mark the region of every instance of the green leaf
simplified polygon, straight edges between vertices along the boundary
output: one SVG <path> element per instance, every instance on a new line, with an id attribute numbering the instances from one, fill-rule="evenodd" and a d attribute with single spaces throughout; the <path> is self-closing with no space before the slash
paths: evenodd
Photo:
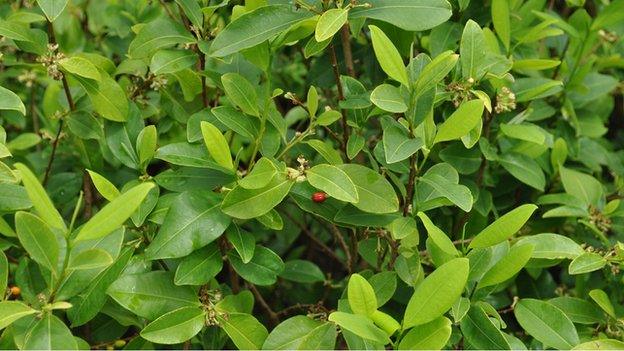
<path id="1" fill-rule="evenodd" d="M 48 312 L 32 326 L 26 335 L 24 341 L 23 348 L 30 350 L 78 350 L 78 346 L 76 340 L 67 326 L 57 317 Z"/>
<path id="2" fill-rule="evenodd" d="M 214 244 L 209 244 L 209 245 L 195 251 L 183 259 L 178 266 L 175 273 L 174 282 L 177 285 L 199 285 L 206 284 L 220 272 L 223 266 L 223 262 L 219 248 Z"/>
<path id="3" fill-rule="evenodd" d="M 228 240 L 232 245 L 237 252 L 243 263 L 249 263 L 253 257 L 255 249 L 255 237 L 250 233 L 242 229 L 237 225 L 233 223 L 226 231 L 226 235 Z"/>
<path id="4" fill-rule="evenodd" d="M 107 266 L 113 263 L 113 259 L 109 253 L 101 249 L 90 249 L 81 252 L 70 260 L 68 265 L 67 270 L 85 270 L 99 268 Z"/>
<path id="5" fill-rule="evenodd" d="M 371 94 L 370 98 L 371 102 L 381 109 L 389 112 L 396 113 L 402 113 L 407 111 L 408 107 L 405 103 L 402 95 L 400 89 L 388 84 L 381 84 L 375 88 Z"/>
<path id="6" fill-rule="evenodd" d="M 315 39 L 318 43 L 329 39 L 340 30 L 341 27 L 346 23 L 348 14 L 349 13 L 348 9 L 334 8 L 326 11 L 321 15 L 316 25 L 315 34 Z"/>
<path id="7" fill-rule="evenodd" d="M 582 343 L 574 347 L 572 350 L 620 350 L 624 349 L 624 342 L 614 339 L 599 339 L 597 340 L 593 340 Z"/>
<path id="8" fill-rule="evenodd" d="M 101 175 L 91 170 L 87 169 L 87 173 L 88 172 L 95 187 L 98 191 L 106 200 L 111 201 L 116 198 L 120 195 L 120 193 L 116 186 Z"/>
<path id="9" fill-rule="evenodd" d="M 95 111 L 103 117 L 109 120 L 119 122 L 125 122 L 128 118 L 129 110 L 129 106 L 125 91 L 121 87 L 114 79 L 106 75 L 102 75 L 100 80 L 96 81 L 78 76 L 73 75 L 74 79 L 83 87 L 90 99 Z"/>
<path id="10" fill-rule="evenodd" d="M 262 157 L 255 163 L 250 173 L 243 178 L 238 181 L 238 184 L 242 187 L 246 189 L 256 189 L 264 187 L 271 182 L 275 176 L 277 176 L 278 172 L 277 168 L 274 163 L 267 158 Z"/>
<path id="11" fill-rule="evenodd" d="M 585 324 L 589 325 L 598 323 L 603 321 L 605 317 L 601 310 L 594 304 L 586 300 L 579 298 L 567 296 L 561 296 L 548 300 L 548 302 L 554 305 L 563 311 L 574 323 Z"/>
<path id="12" fill-rule="evenodd" d="M 59 62 L 60 66 L 66 71 L 72 74 L 97 81 L 101 81 L 101 75 L 99 71 L 94 64 L 90 61 L 84 58 L 77 56 L 73 56 L 68 58 L 62 59 Z"/>
<path id="13" fill-rule="evenodd" d="M 402 327 L 399 322 L 395 320 L 392 316 L 381 311 L 376 310 L 370 317 L 373 320 L 374 324 L 378 326 L 385 331 L 387 335 L 391 336 L 398 330 Z"/>
<path id="14" fill-rule="evenodd" d="M 456 258 L 446 263 L 439 267 L 422 281 L 417 287 L 407 305 L 403 322 L 403 328 L 406 329 L 427 323 L 439 317 L 449 310 L 455 301 L 461 296 L 467 281 L 469 270 L 469 262 L 467 258 Z"/>
<path id="15" fill-rule="evenodd" d="M 313 16 L 312 12 L 305 10 L 293 11 L 290 5 L 271 5 L 258 8 L 253 11 L 244 14 L 225 27 L 214 40 L 210 48 L 210 54 L 215 57 L 223 57 L 257 45 L 270 39 L 281 33 L 300 22 Z"/>
<path id="16" fill-rule="evenodd" d="M 478 281 L 477 288 L 482 288 L 502 283 L 516 275 L 524 267 L 531 257 L 534 247 L 529 244 L 524 245 L 514 245 L 505 256 L 501 258 L 498 262 L 488 270 L 482 278 Z"/>
<path id="17" fill-rule="evenodd" d="M 150 71 L 156 75 L 163 74 L 174 73 L 193 66 L 197 61 L 197 54 L 188 50 L 159 50 L 152 56 L 150 66 Z"/>
<path id="18" fill-rule="evenodd" d="M 51 23 L 63 12 L 69 1 L 69 0 L 36 0 L 45 15 Z"/>
<path id="19" fill-rule="evenodd" d="M 450 239 L 443 231 L 433 224 L 427 215 L 423 212 L 418 212 L 417 215 L 421 220 L 427 231 L 428 235 L 439 248 L 443 251 L 449 255 L 458 257 L 459 253 Z"/>
<path id="20" fill-rule="evenodd" d="M 603 290 L 599 289 L 594 289 L 589 292 L 589 296 L 599 305 L 601 309 L 605 311 L 610 317 L 616 318 L 615 310 L 607 294 Z"/>
<path id="21" fill-rule="evenodd" d="M 143 128 L 137 137 L 136 143 L 136 147 L 139 158 L 139 165 L 146 167 L 148 162 L 154 157 L 157 145 L 158 137 L 158 133 L 156 128 L 154 125 L 150 125 Z"/>
<path id="22" fill-rule="evenodd" d="M 228 257 L 233 267 L 242 278 L 254 284 L 263 286 L 270 285 L 275 283 L 279 274 L 284 270 L 284 264 L 280 257 L 273 251 L 263 246 L 257 246 L 255 249 L 255 253 L 252 259 L 249 263 L 243 263 L 240 257 L 232 252 L 228 253 Z"/>
<path id="23" fill-rule="evenodd" d="M 341 170 L 345 172 L 354 184 L 356 188 L 359 200 L 353 205 L 359 209 L 366 212 L 382 214 L 387 213 L 393 213 L 399 210 L 399 201 L 395 191 L 391 184 L 383 176 L 369 168 L 355 164 L 343 164 L 338 166 Z"/>
<path id="24" fill-rule="evenodd" d="M 230 224 L 230 218 L 222 213 L 220 207 L 221 197 L 211 192 L 205 191 L 195 191 L 180 193 L 172 203 L 157 234 L 145 252 L 148 260 L 183 257 L 217 239 Z"/>
<path id="25" fill-rule="evenodd" d="M 376 297 L 373 288 L 365 278 L 358 274 L 352 274 L 349 279 L 348 288 L 348 297 L 349 305 L 353 313 L 371 317 L 378 307 Z"/>
<path id="26" fill-rule="evenodd" d="M 434 143 L 458 139 L 467 134 L 480 122 L 484 107 L 483 101 L 479 99 L 475 99 L 464 103 L 439 126 L 434 141 Z"/>
<path id="27" fill-rule="evenodd" d="M 310 261 L 296 259 L 285 262 L 284 270 L 280 273 L 280 277 L 292 281 L 300 283 L 308 284 L 325 281 L 325 277 L 324 274 L 318 266 Z"/>
<path id="28" fill-rule="evenodd" d="M 0 250 L 0 291 L 6 291 L 7 287 L 9 270 L 8 260 L 6 256 L 3 251 Z M 0 301 L 5 298 L 3 296 L 0 300 Z M 0 329 L 2 329 L 1 326 Z"/>
<path id="29" fill-rule="evenodd" d="M 137 185 L 121 194 L 95 214 L 80 230 L 75 239 L 77 241 L 95 239 L 105 236 L 121 226 L 132 215 L 142 202 L 149 192 L 156 184 L 148 182 Z"/>
<path id="30" fill-rule="evenodd" d="M 325 192 L 330 196 L 339 200 L 348 202 L 357 203 L 359 200 L 358 192 L 351 178 L 342 170 L 336 166 L 325 164 L 321 164 L 313 167 L 306 171 L 307 179 L 311 185 Z"/>
<path id="31" fill-rule="evenodd" d="M 463 185 L 457 184 L 440 174 L 431 172 L 426 172 L 418 181 L 428 185 L 435 190 L 436 194 L 441 196 L 447 199 L 464 211 L 468 212 L 472 209 L 473 203 L 473 198 L 469 188 Z"/>
<path id="32" fill-rule="evenodd" d="M 24 165 L 16 162 L 15 167 L 20 173 L 22 182 L 35 209 L 38 214 L 49 226 L 63 230 L 68 230 L 61 216 L 34 174 Z"/>
<path id="33" fill-rule="evenodd" d="M 522 299 L 516 305 L 514 309 L 514 313 L 521 327 L 529 334 L 546 346 L 561 349 L 570 349 L 579 343 L 579 337 L 575 328 L 571 320 L 560 309 L 549 303 L 544 301 L 532 299 Z"/>
<path id="34" fill-rule="evenodd" d="M 37 313 L 37 311 L 19 301 L 0 301 L 0 330 L 5 328 L 21 318 L 30 315 Z"/>
<path id="35" fill-rule="evenodd" d="M 511 33 L 510 17 L 509 0 L 493 0 L 491 4 L 491 14 L 494 27 L 498 36 L 506 49 L 509 49 L 510 41 L 510 31 Z"/>
<path id="36" fill-rule="evenodd" d="M 196 0 L 174 0 L 182 9 L 193 25 L 200 29 L 204 27 L 204 19 L 202 9 Z"/>
<path id="37" fill-rule="evenodd" d="M 502 154 L 498 161 L 508 172 L 519 180 L 528 185 L 541 191 L 544 189 L 546 182 L 543 172 L 537 162 L 533 159 L 523 154 L 513 152 Z"/>
<path id="38" fill-rule="evenodd" d="M 268 332 L 264 326 L 254 317 L 251 315 L 243 313 L 229 313 L 227 318 L 218 317 L 222 328 L 230 338 L 236 347 L 241 350 L 255 350 L 260 349 L 267 338 Z"/>
<path id="39" fill-rule="evenodd" d="M 400 54 L 392 42 L 382 30 L 376 26 L 370 24 L 369 28 L 370 30 L 372 43 L 375 54 L 380 65 L 384 72 L 391 78 L 401 83 L 406 86 L 410 86 L 406 68 Z"/>
<path id="40" fill-rule="evenodd" d="M 531 258 L 556 259 L 573 259 L 584 253 L 584 251 L 581 246 L 571 239 L 562 235 L 550 233 L 543 233 L 522 237 L 516 242 L 516 246 L 528 244 L 535 246 Z"/>
<path id="41" fill-rule="evenodd" d="M 219 129 L 209 122 L 205 121 L 201 121 L 200 125 L 204 142 L 212 158 L 221 166 L 228 169 L 233 169 L 234 167 L 228 142 L 227 141 Z"/>
<path id="42" fill-rule="evenodd" d="M 469 248 L 483 248 L 495 245 L 506 240 L 522 228 L 537 208 L 537 206 L 530 204 L 526 204 L 516 208 L 497 219 L 496 221 L 484 229 L 473 239 L 469 245 Z"/>
<path id="43" fill-rule="evenodd" d="M 418 138 L 411 138 L 405 129 L 395 123 L 391 123 L 383 130 L 383 144 L 386 161 L 389 164 L 395 163 L 406 159 L 421 149 L 424 145 L 422 139 Z"/>
<path id="44" fill-rule="evenodd" d="M 0 110 L 14 110 L 19 112 L 23 115 L 27 114 L 26 113 L 25 107 L 19 96 L 4 87 L 0 86 Z"/>
<path id="45" fill-rule="evenodd" d="M 512 349 L 504 335 L 489 317 L 481 306 L 477 305 L 473 305 L 462 320 L 460 325 L 462 333 L 471 346 L 476 349 L 486 349 L 507 350 Z"/>
<path id="46" fill-rule="evenodd" d="M 150 320 L 154 320 L 166 313 L 182 307 L 196 306 L 200 306 L 195 289 L 190 286 L 177 286 L 173 284 L 173 272 L 153 271 L 152 272 L 124 275 L 111 284 L 107 290 L 108 295 L 114 299 L 117 303 L 139 316 Z"/>
<path id="47" fill-rule="evenodd" d="M 604 197 L 604 191 L 600 182 L 593 177 L 589 175 L 573 170 L 561 166 L 559 170 L 564 188 L 566 192 L 582 201 L 586 205 L 590 205 L 597 206 Z"/>
<path id="48" fill-rule="evenodd" d="M 460 49 L 460 58 L 462 69 L 462 76 L 466 79 L 473 78 L 475 81 L 479 79 L 478 73 L 485 60 L 486 46 L 483 31 L 479 25 L 474 20 L 468 20 L 464 29 L 461 40 Z"/>
<path id="49" fill-rule="evenodd" d="M 358 335 L 359 337 L 379 343 L 383 345 L 390 343 L 390 340 L 385 332 L 374 325 L 371 319 L 363 315 L 359 315 L 342 312 L 336 311 L 338 312 L 333 312 L 329 315 L 328 320 L 337 324 L 343 329 Z"/>
<path id="50" fill-rule="evenodd" d="M 246 189 L 238 185 L 226 195 L 221 206 L 223 212 L 235 218 L 248 219 L 258 217 L 267 213 L 281 202 L 288 194 L 294 182 L 290 180 L 280 177 L 276 177 L 264 187 L 256 189 Z"/>
<path id="51" fill-rule="evenodd" d="M 0 211 L 5 212 L 13 212 L 19 210 L 27 210 L 32 207 L 32 203 L 28 196 L 26 189 L 22 186 L 14 184 L 6 183 L 0 183 Z"/>
<path id="52" fill-rule="evenodd" d="M 368 0 L 371 6 L 367 7 L 355 7 L 350 14 L 351 19 L 370 18 L 384 21 L 407 31 L 422 31 L 430 29 L 439 25 L 448 20 L 452 16 L 451 5 L 445 0 Z"/>
<path id="53" fill-rule="evenodd" d="M 220 122 L 228 128 L 240 135 L 250 139 L 255 139 L 260 129 L 260 121 L 257 119 L 249 116 L 230 106 L 219 106 L 212 109 L 211 111 L 217 119 Z"/>
<path id="54" fill-rule="evenodd" d="M 438 55 L 429 63 L 425 67 L 420 74 L 417 81 L 415 90 L 418 96 L 421 96 L 430 91 L 454 68 L 460 56 L 449 50 Z"/>
<path id="55" fill-rule="evenodd" d="M 50 227 L 38 217 L 32 214 L 25 212 L 17 212 L 15 216 L 16 228 L 17 235 L 23 247 L 27 251 L 31 258 L 42 266 L 50 270 L 53 274 L 57 274 L 60 250 L 58 244 L 56 236 L 52 231 Z"/>
<path id="56" fill-rule="evenodd" d="M 450 338 L 452 329 L 450 320 L 443 316 L 442 316 L 428 323 L 417 326 L 413 328 L 402 338 L 398 348 L 400 350 L 439 350 L 443 349 Z"/>
<path id="57" fill-rule="evenodd" d="M 255 116 L 259 116 L 260 113 L 258 109 L 258 99 L 256 91 L 250 82 L 243 76 L 237 73 L 228 73 L 220 77 L 227 97 L 246 114 Z"/>
<path id="58" fill-rule="evenodd" d="M 592 272 L 603 268 L 607 263 L 605 258 L 599 254 L 595 253 L 588 252 L 580 255 L 573 260 L 568 267 L 568 271 L 570 275 L 582 274 Z"/>
<path id="59" fill-rule="evenodd" d="M 315 349 L 319 350 L 334 349 L 336 336 L 336 331 L 335 326 L 331 323 L 324 323 L 302 315 L 298 315 L 287 319 L 275 327 L 267 337 L 262 347 L 263 350 L 292 350 Z"/>
<path id="60" fill-rule="evenodd" d="M 198 334 L 205 324 L 205 312 L 197 306 L 191 307 L 183 307 L 164 314 L 143 328 L 140 333 L 141 337 L 149 341 L 160 344 L 178 344 L 190 339 L 197 334 Z"/>
<path id="61" fill-rule="evenodd" d="M 128 50 L 128 56 L 133 59 L 150 59 L 154 53 L 163 48 L 170 47 L 177 44 L 187 44 L 195 42 L 194 38 L 186 29 L 182 24 L 174 22 L 167 18 L 161 17 L 158 19 L 148 23 L 142 27 L 130 44 Z"/>

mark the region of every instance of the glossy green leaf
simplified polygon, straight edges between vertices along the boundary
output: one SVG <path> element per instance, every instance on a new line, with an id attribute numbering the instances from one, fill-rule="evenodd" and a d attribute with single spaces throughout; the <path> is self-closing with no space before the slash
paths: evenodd
<path id="1" fill-rule="evenodd" d="M 359 209 L 366 212 L 382 214 L 387 213 L 393 213 L 399 210 L 399 201 L 395 191 L 390 183 L 383 176 L 369 168 L 355 164 L 344 164 L 337 167 L 345 172 L 354 184 L 356 188 L 359 200 L 353 205 Z"/>
<path id="2" fill-rule="evenodd" d="M 400 54 L 392 42 L 382 30 L 376 26 L 370 25 L 369 27 L 371 34 L 372 45 L 379 63 L 384 72 L 391 78 L 406 86 L 410 86 L 406 68 Z"/>
<path id="3" fill-rule="evenodd" d="M 220 77 L 227 96 L 227 97 L 245 113 L 255 116 L 259 116 L 258 99 L 256 91 L 250 82 L 246 78 L 239 74 L 235 73 L 228 73 Z"/>
<path id="4" fill-rule="evenodd" d="M 407 31 L 421 31 L 433 28 L 449 19 L 452 15 L 451 6 L 446 0 L 370 0 L 371 7 L 357 7 L 352 10 L 349 17 L 355 19 L 366 18 L 370 18 L 387 22 Z"/>
<path id="5" fill-rule="evenodd" d="M 212 124 L 206 121 L 202 121 L 200 124 L 204 142 L 212 158 L 221 166 L 228 169 L 233 169 L 233 164 L 229 144 L 219 129 Z"/>
<path id="6" fill-rule="evenodd" d="M 24 105 L 19 96 L 13 92 L 1 86 L 0 87 L 0 110 L 14 110 L 20 112 L 23 116 L 27 113 Z"/>
<path id="7" fill-rule="evenodd" d="M 237 348 L 243 350 L 247 349 L 252 350 L 260 349 L 268 336 L 268 332 L 264 326 L 254 317 L 252 315 L 241 313 L 229 313 L 227 318 L 220 318 L 221 328 L 225 331 Z"/>
<path id="8" fill-rule="evenodd" d="M 408 107 L 403 100 L 403 96 L 401 95 L 401 91 L 397 88 L 391 85 L 387 84 L 383 84 L 376 87 L 371 94 L 370 98 L 372 103 L 383 110 L 394 113 L 402 113 L 407 111 Z"/>
<path id="9" fill-rule="evenodd" d="M 231 252 L 227 255 L 233 267 L 242 278 L 256 285 L 271 285 L 275 283 L 279 274 L 284 270 L 284 263 L 280 257 L 273 251 L 263 246 L 256 246 L 253 258 L 247 263 L 243 263 L 240 257 L 236 254 Z"/>
<path id="10" fill-rule="evenodd" d="M 98 191 L 106 200 L 111 201 L 120 195 L 120 193 L 116 186 L 104 177 L 94 171 L 87 169 L 87 173 L 88 172 L 95 187 Z"/>
<path id="11" fill-rule="evenodd" d="M 76 340 L 67 326 L 57 317 L 48 312 L 39 320 L 34 324 L 25 337 L 23 347 L 30 350 L 78 350 L 78 346 Z"/>
<path id="12" fill-rule="evenodd" d="M 464 103 L 438 127 L 434 143 L 458 139 L 467 134 L 480 122 L 484 107 L 482 100 L 476 99 Z"/>
<path id="13" fill-rule="evenodd" d="M 588 292 L 589 295 L 596 304 L 611 317 L 616 318 L 615 310 L 607 294 L 603 290 L 599 289 L 594 289 Z"/>
<path id="14" fill-rule="evenodd" d="M 478 73 L 485 60 L 485 56 L 484 53 L 486 49 L 483 31 L 479 25 L 474 20 L 469 20 L 466 24 L 462 35 L 460 49 L 460 57 L 462 69 L 462 76 L 466 79 L 472 78 L 475 80 L 479 79 Z"/>
<path id="15" fill-rule="evenodd" d="M 348 288 L 348 299 L 351 309 L 355 314 L 359 314 L 371 317 L 377 309 L 377 303 L 375 293 L 372 287 L 365 278 L 358 274 L 352 274 L 349 279 Z"/>
<path id="16" fill-rule="evenodd" d="M 248 263 L 253 257 L 255 249 L 255 237 L 250 233 L 241 228 L 237 225 L 233 223 L 226 231 L 226 235 L 228 240 L 232 245 L 237 252 L 243 263 Z"/>
<path id="17" fill-rule="evenodd" d="M 0 330 L 5 328 L 21 318 L 30 315 L 37 313 L 38 312 L 25 304 L 19 301 L 0 301 Z"/>
<path id="18" fill-rule="evenodd" d="M 37 0 L 37 2 L 43 12 L 50 22 L 53 22 L 63 11 L 68 4 L 69 0 Z"/>
<path id="19" fill-rule="evenodd" d="M 130 44 L 128 51 L 128 56 L 134 59 L 140 59 L 151 58 L 153 54 L 160 49 L 170 47 L 177 44 L 187 44 L 195 41 L 191 33 L 187 31 L 181 23 L 176 23 L 167 18 L 161 18 L 144 25 Z"/>
<path id="20" fill-rule="evenodd" d="M 356 186 L 347 173 L 335 166 L 325 164 L 321 164 L 313 167 L 306 171 L 307 179 L 311 185 L 325 192 L 330 196 L 339 200 L 349 202 L 355 203 L 359 202 L 359 196 Z"/>
<path id="21" fill-rule="evenodd" d="M 526 332 L 547 346 L 559 349 L 570 349 L 579 343 L 579 337 L 575 327 L 570 319 L 560 309 L 549 303 L 544 301 L 533 299 L 522 299 L 516 305 L 514 309 L 514 313 L 519 323 Z"/>
<path id="22" fill-rule="evenodd" d="M 64 230 L 67 228 L 61 216 L 48 196 L 45 190 L 41 185 L 35 175 L 25 165 L 18 163 L 14 166 L 20 173 L 21 178 L 25 188 L 32 203 L 39 216 L 50 226 L 56 228 Z"/>
<path id="23" fill-rule="evenodd" d="M 330 38 L 339 31 L 342 26 L 346 23 L 348 14 L 349 13 L 348 9 L 340 9 L 336 8 L 334 9 L 330 9 L 324 12 L 320 17 L 316 25 L 315 34 L 315 39 L 318 43 L 326 40 Z"/>
<path id="24" fill-rule="evenodd" d="M 56 236 L 50 227 L 38 217 L 32 214 L 25 212 L 17 212 L 15 216 L 16 230 L 20 242 L 29 254 L 31 258 L 44 267 L 48 269 L 54 274 L 58 274 L 58 264 L 60 251 Z"/>
<path id="25" fill-rule="evenodd" d="M 266 339 L 262 347 L 263 350 L 281 350 L 314 349 L 323 350 L 330 349 L 334 349 L 336 334 L 335 326 L 331 323 L 324 323 L 302 315 L 298 315 L 285 320 L 273 329 Z"/>
<path id="26" fill-rule="evenodd" d="M 570 264 L 568 268 L 568 272 L 572 275 L 588 273 L 594 271 L 598 270 L 603 268 L 607 263 L 606 259 L 602 256 L 596 253 L 591 253 L 587 252 L 589 253 L 584 253 L 575 258 Z"/>
<path id="27" fill-rule="evenodd" d="M 487 349 L 508 350 L 512 348 L 504 335 L 488 316 L 480 305 L 473 305 L 461 322 L 460 327 L 463 335 L 473 348 L 478 349 Z"/>
<path id="28" fill-rule="evenodd" d="M 600 201 L 604 196 L 604 191 L 601 184 L 593 177 L 589 175 L 563 167 L 560 167 L 561 180 L 567 193 L 574 196 L 585 203 L 583 204 L 597 206 L 600 202 Z"/>
<path id="29" fill-rule="evenodd" d="M 374 325 L 371 319 L 365 316 L 336 311 L 330 314 L 328 320 L 335 323 L 341 327 L 339 328 L 346 330 L 355 334 L 362 338 L 376 342 L 384 345 L 389 343 L 390 341 L 386 333 Z"/>
<path id="30" fill-rule="evenodd" d="M 442 250 L 447 254 L 453 256 L 458 256 L 459 254 L 453 243 L 448 236 L 431 221 L 427 215 L 423 212 L 418 212 L 417 215 L 421 220 L 424 226 L 427 231 L 429 238 Z"/>
<path id="31" fill-rule="evenodd" d="M 205 326 L 205 312 L 196 306 L 191 307 L 183 307 L 164 314 L 149 324 L 141 330 L 140 335 L 145 339 L 160 344 L 174 344 L 181 343 L 195 336 Z"/>
<path id="32" fill-rule="evenodd" d="M 444 348 L 451 335 L 451 321 L 447 318 L 442 316 L 432 321 L 415 327 L 414 327 L 402 338 L 398 348 L 400 350 L 440 350 Z"/>
<path id="33" fill-rule="evenodd" d="M 77 75 L 82 77 L 99 81 L 101 80 L 101 75 L 95 65 L 88 60 L 84 58 L 77 56 L 71 56 L 73 57 L 66 58 L 59 61 L 59 65 L 66 71 L 72 74 Z"/>
<path id="34" fill-rule="evenodd" d="M 152 57 L 150 65 L 150 71 L 157 75 L 160 74 L 174 73 L 193 66 L 197 61 L 197 55 L 191 51 L 173 50 L 158 50 Z"/>
<path id="35" fill-rule="evenodd" d="M 424 324 L 434 320 L 449 310 L 455 301 L 461 296 L 467 281 L 469 270 L 469 261 L 465 258 L 456 258 L 446 263 L 439 267 L 419 284 L 407 305 L 403 322 L 403 328 L 405 329 Z"/>
<path id="36" fill-rule="evenodd" d="M 82 252 L 72 258 L 69 262 L 67 269 L 70 270 L 84 270 L 104 267 L 109 265 L 113 263 L 113 259 L 109 253 L 103 250 L 99 249 L 89 249 Z"/>
<path id="37" fill-rule="evenodd" d="M 493 0 L 491 6 L 491 11 L 493 23 L 498 36 L 503 43 L 504 47 L 508 50 L 510 43 L 510 35 L 511 31 L 510 18 L 510 5 L 508 0 Z"/>
<path id="38" fill-rule="evenodd" d="M 492 246 L 504 241 L 513 235 L 522 228 L 537 208 L 537 206 L 530 204 L 525 204 L 514 209 L 506 213 L 475 236 L 469 245 L 469 248 L 482 248 Z"/>
<path id="39" fill-rule="evenodd" d="M 76 241 L 94 239 L 105 236 L 121 226 L 134 212 L 139 206 L 148 193 L 156 184 L 147 182 L 140 184 L 128 190 L 117 197 L 98 212 L 80 229 L 75 239 Z"/>
<path id="40" fill-rule="evenodd" d="M 281 202 L 288 194 L 293 184 L 291 180 L 280 177 L 276 177 L 264 187 L 256 189 L 246 189 L 240 186 L 236 187 L 229 192 L 224 199 L 221 208 L 224 213 L 235 218 L 246 219 L 258 217 L 267 213 Z"/>
<path id="41" fill-rule="evenodd" d="M 524 267 L 531 257 L 534 247 L 528 243 L 524 245 L 515 245 L 510 249 L 508 253 L 492 266 L 478 282 L 477 289 L 502 283 L 516 275 Z"/>

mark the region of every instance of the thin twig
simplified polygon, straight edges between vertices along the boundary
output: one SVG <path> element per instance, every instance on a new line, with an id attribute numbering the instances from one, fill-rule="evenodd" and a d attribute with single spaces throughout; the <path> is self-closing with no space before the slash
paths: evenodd
<path id="1" fill-rule="evenodd" d="M 352 256 L 350 250 L 345 241 L 342 235 L 342 234 L 335 224 L 332 224 L 330 227 L 332 233 L 334 237 L 341 247 L 345 254 L 347 262 L 347 267 L 350 275 L 353 271 L 353 263 Z"/>
<path id="2" fill-rule="evenodd" d="M 334 44 L 332 43 L 329 50 L 331 63 L 337 87 L 338 93 L 338 98 L 339 102 L 345 100 L 344 92 L 343 87 L 341 81 L 339 68 Z M 339 107 L 341 112 L 342 118 L 341 117 L 343 140 L 344 144 L 342 144 L 343 151 L 346 155 L 346 145 L 348 144 L 349 132 L 347 120 L 347 115 L 345 110 Z"/>
<path id="3" fill-rule="evenodd" d="M 264 310 L 267 316 L 272 327 L 276 326 L 279 322 L 278 314 L 274 311 L 272 309 L 263 297 L 258 290 L 255 285 L 249 283 L 247 285 L 254 295 L 256 300 Z"/>
<path id="4" fill-rule="evenodd" d="M 345 23 L 341 29 L 341 39 L 344 58 L 348 75 L 356 79 L 356 74 L 355 72 L 352 52 L 350 40 L 350 32 L 348 23 Z"/>

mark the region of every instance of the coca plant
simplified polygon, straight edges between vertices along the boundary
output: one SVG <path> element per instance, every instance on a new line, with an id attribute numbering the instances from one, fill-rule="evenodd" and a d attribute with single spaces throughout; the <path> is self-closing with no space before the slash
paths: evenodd
<path id="1" fill-rule="evenodd" d="M 168 0 L 5 0 L 0 2 L 0 291 L 0 348 L 19 349 L 159 348 L 254 349 L 447 349 L 624 348 L 624 296 L 620 263 L 624 260 L 623 131 L 624 0 Z"/>

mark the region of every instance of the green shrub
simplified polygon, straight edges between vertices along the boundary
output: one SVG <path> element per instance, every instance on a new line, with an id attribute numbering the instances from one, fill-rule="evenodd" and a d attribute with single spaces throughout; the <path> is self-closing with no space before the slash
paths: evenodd
<path id="1" fill-rule="evenodd" d="M 164 348 L 249 349 L 571 349 L 624 349 L 624 293 L 620 264 L 624 260 L 623 135 L 624 0 L 159 0 L 0 0 L 0 349 Z"/>

